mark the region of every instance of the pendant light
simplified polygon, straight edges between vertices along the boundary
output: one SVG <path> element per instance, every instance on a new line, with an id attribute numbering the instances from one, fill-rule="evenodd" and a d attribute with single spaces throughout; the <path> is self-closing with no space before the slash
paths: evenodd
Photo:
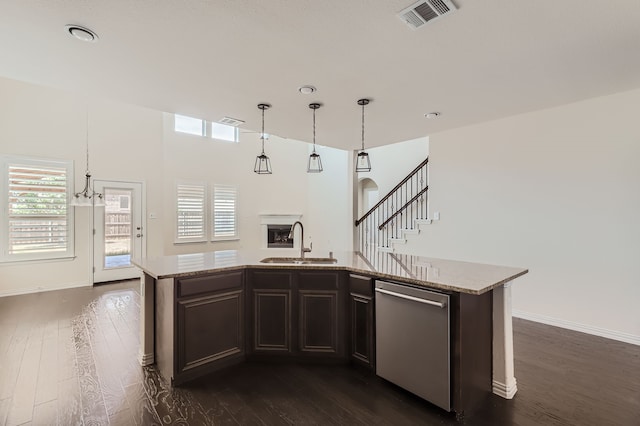
<path id="1" fill-rule="evenodd" d="M 357 100 L 357 102 L 362 108 L 362 147 L 356 158 L 356 172 L 367 172 L 371 171 L 371 165 L 369 155 L 365 150 L 364 139 L 364 134 L 365 130 L 364 123 L 364 107 L 369 104 L 370 100 L 365 98 Z"/>
<path id="2" fill-rule="evenodd" d="M 105 205 L 102 193 L 95 192 L 91 185 L 91 174 L 89 170 L 89 114 L 87 109 L 86 126 L 86 161 L 85 184 L 84 189 L 77 193 L 75 193 L 70 205 L 76 207 L 90 207 L 92 206 L 101 207 Z"/>
<path id="3" fill-rule="evenodd" d="M 315 119 L 315 114 L 317 109 L 321 107 L 321 104 L 317 103 L 312 103 L 308 105 L 313 111 L 313 151 L 309 156 L 307 172 L 310 173 L 319 173 L 323 171 L 322 162 L 319 154 L 316 153 L 315 144 L 316 135 L 315 128 L 316 130 Z"/>
<path id="4" fill-rule="evenodd" d="M 261 137 L 262 150 L 261 154 L 256 157 L 254 168 L 254 172 L 258 174 L 272 174 L 272 171 L 269 157 L 265 154 L 264 147 L 265 138 L 264 125 L 264 111 L 272 106 L 269 104 L 261 103 L 256 106 L 262 111 L 262 129 L 260 139 Z"/>

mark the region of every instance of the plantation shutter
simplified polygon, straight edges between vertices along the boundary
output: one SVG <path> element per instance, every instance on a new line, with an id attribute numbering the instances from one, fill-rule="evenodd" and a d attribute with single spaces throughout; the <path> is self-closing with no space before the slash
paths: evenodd
<path id="1" fill-rule="evenodd" d="M 178 242 L 202 241 L 206 241 L 206 223 L 205 204 L 206 188 L 204 184 L 197 184 L 177 183 L 177 227 L 176 238 Z"/>
<path id="2" fill-rule="evenodd" d="M 215 185 L 213 193 L 213 240 L 228 239 L 234 239 L 238 237 L 237 220 L 237 190 L 235 186 L 219 185 Z"/>
<path id="3" fill-rule="evenodd" d="M 67 207 L 72 178 L 72 162 L 13 157 L 3 159 L 6 183 L 6 191 L 3 195 L 6 201 L 6 216 L 3 226 L 5 233 L 3 237 L 3 259 L 10 260 L 46 259 L 73 256 L 73 246 L 72 211 Z"/>

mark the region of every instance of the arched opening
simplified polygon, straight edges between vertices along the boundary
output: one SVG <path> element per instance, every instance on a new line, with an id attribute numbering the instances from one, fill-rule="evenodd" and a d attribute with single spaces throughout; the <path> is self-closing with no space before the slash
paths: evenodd
<path id="1" fill-rule="evenodd" d="M 365 213 L 369 211 L 379 200 L 379 191 L 378 186 L 375 181 L 369 178 L 364 178 L 358 181 L 358 218 L 362 217 Z"/>

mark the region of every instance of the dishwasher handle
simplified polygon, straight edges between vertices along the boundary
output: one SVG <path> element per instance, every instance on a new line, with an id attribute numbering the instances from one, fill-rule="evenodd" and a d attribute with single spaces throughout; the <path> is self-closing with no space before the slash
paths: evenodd
<path id="1" fill-rule="evenodd" d="M 439 302 L 407 295 L 379 288 L 375 288 L 375 292 L 381 293 L 399 298 L 416 302 L 429 305 L 434 306 L 441 308 L 446 308 L 446 302 Z"/>

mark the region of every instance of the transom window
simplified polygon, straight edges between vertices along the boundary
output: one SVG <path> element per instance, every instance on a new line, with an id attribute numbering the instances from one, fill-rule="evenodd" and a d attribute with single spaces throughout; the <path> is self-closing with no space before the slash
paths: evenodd
<path id="1" fill-rule="evenodd" d="M 225 124 L 214 122 L 208 122 L 204 120 L 176 114 L 174 116 L 174 129 L 176 132 L 185 133 L 198 136 L 209 136 L 213 139 L 230 142 L 239 142 L 239 132 L 237 127 Z"/>

